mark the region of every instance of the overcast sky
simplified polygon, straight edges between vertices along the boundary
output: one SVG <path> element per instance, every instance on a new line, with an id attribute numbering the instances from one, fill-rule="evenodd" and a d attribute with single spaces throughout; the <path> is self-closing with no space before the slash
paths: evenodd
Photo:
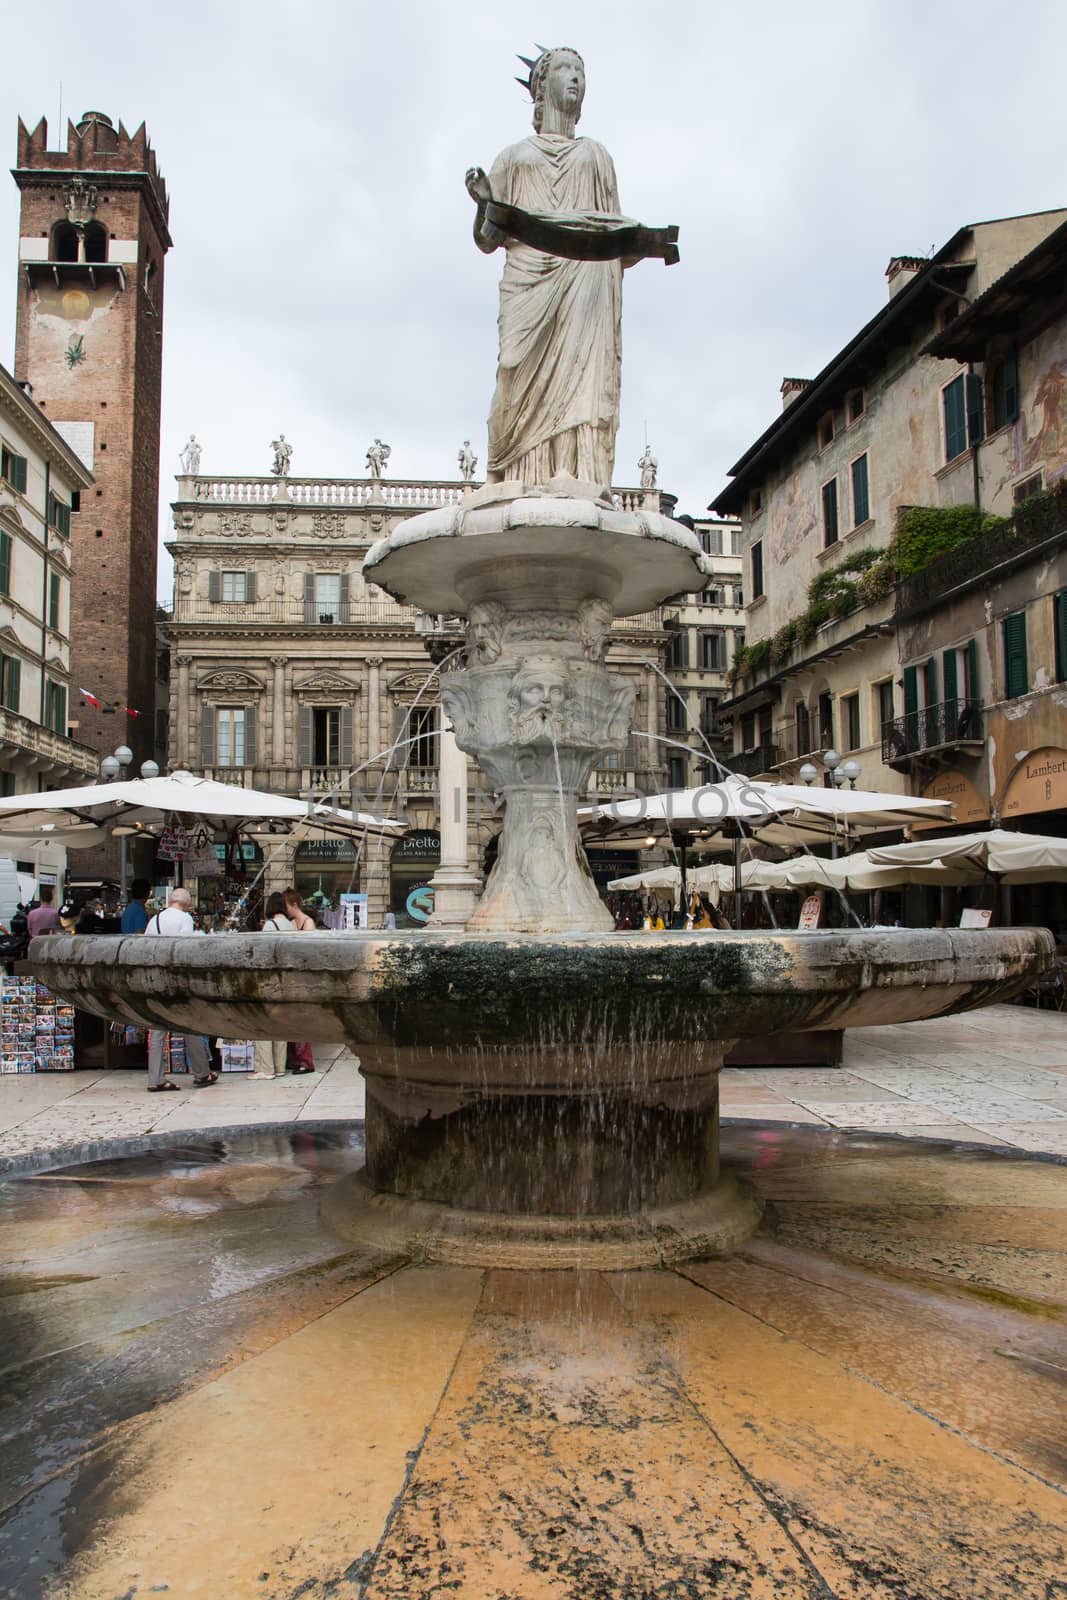
<path id="1" fill-rule="evenodd" d="M 681 264 L 644 263 L 626 274 L 622 419 L 614 481 L 634 484 L 646 432 L 681 511 L 699 512 L 726 482 L 729 466 L 776 415 L 783 375 L 811 376 L 885 301 L 884 268 L 893 253 L 926 254 L 967 221 L 1061 206 L 1067 199 L 1062 79 L 1067 53 L 1067 5 L 1030 0 L 948 6 L 921 0 L 765 0 L 759 5 L 706 0 L 541 0 L 391 1 L 182 0 L 90 23 L 81 0 L 21 8 L 6 0 L 21 43 L 2 92 L 8 160 L 15 162 L 16 113 L 32 125 L 45 113 L 56 146 L 61 82 L 64 118 L 97 108 L 132 129 L 144 119 L 170 192 L 174 247 L 167 260 L 160 537 L 166 537 L 178 452 L 192 429 L 203 443 L 203 472 L 265 473 L 279 429 L 294 443 L 293 475 L 364 475 L 364 450 L 375 434 L 393 445 L 391 473 L 399 478 L 455 477 L 457 447 L 467 435 L 485 463 L 485 422 L 494 381 L 496 297 L 502 259 L 475 250 L 463 173 L 530 131 L 530 101 L 514 80 L 516 51 L 567 43 L 585 55 L 588 85 L 580 132 L 604 142 L 616 160 L 623 210 L 650 225 L 679 224 Z M 13 281 L 0 306 L 0 362 L 12 365 L 18 192 L 2 184 L 0 223 Z M 159 592 L 170 596 L 170 561 L 163 557 Z"/>

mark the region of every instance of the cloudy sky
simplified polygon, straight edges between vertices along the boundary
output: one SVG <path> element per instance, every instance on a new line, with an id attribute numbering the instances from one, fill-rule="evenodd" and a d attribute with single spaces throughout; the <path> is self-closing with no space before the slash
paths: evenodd
<path id="1" fill-rule="evenodd" d="M 615 158 L 624 210 L 651 225 L 680 224 L 681 264 L 644 263 L 626 275 L 623 404 L 615 482 L 634 483 L 646 432 L 682 510 L 699 511 L 725 483 L 729 466 L 775 416 L 782 375 L 811 376 L 882 304 L 889 256 L 927 253 L 968 221 L 1059 206 L 1067 201 L 1062 75 L 1067 53 L 1067 6 L 1035 0 L 950 6 L 919 0 L 765 0 L 759 5 L 706 0 L 541 0 L 468 0 L 454 7 L 426 0 L 160 1 L 102 26 L 88 25 L 81 0 L 19 9 L 18 71 L 5 74 L 3 130 L 14 162 L 16 113 L 32 125 L 45 113 L 55 145 L 61 83 L 64 119 L 91 107 L 148 129 L 171 193 L 172 254 L 168 255 L 162 456 L 164 537 L 178 451 L 192 429 L 204 444 L 204 472 L 265 473 L 278 429 L 294 443 L 293 475 L 362 476 L 365 447 L 375 434 L 392 444 L 395 477 L 455 477 L 458 444 L 469 435 L 482 461 L 495 366 L 496 289 L 502 258 L 476 252 L 462 175 L 529 131 L 529 101 L 512 76 L 533 43 L 574 45 L 586 58 L 588 89 L 580 131 L 604 142 Z M 12 183 L 0 187 L 0 230 L 15 277 L 18 196 Z M 13 362 L 14 281 L 0 304 L 0 362 Z M 162 560 L 160 594 L 170 595 L 169 560 Z"/>

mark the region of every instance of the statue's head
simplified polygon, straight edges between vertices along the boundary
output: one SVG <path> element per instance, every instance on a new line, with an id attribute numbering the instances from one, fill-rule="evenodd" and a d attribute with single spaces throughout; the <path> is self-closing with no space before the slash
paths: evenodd
<path id="1" fill-rule="evenodd" d="M 532 67 L 529 82 L 529 88 L 534 104 L 533 124 L 536 131 L 540 132 L 543 124 L 545 107 L 549 102 L 572 117 L 575 123 L 580 119 L 585 90 L 585 69 L 582 57 L 571 47 L 558 47 L 543 51 Z"/>

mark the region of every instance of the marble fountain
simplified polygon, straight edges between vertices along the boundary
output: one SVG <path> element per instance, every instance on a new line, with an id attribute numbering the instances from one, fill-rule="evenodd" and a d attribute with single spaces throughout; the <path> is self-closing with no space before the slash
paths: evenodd
<path id="1" fill-rule="evenodd" d="M 1028 1524 L 1018 1496 L 1029 1472 L 1053 1505 L 1046 1454 L 1002 1452 L 994 1471 L 981 1443 L 949 1448 L 914 1413 L 930 1396 L 886 1402 L 896 1378 L 788 1371 L 794 1345 L 755 1338 L 746 1382 L 745 1336 L 731 1319 L 729 1277 L 770 1271 L 758 1229 L 774 1145 L 741 1139 L 734 1171 L 720 1160 L 718 1075 L 732 1040 L 787 1029 L 860 1027 L 942 1017 L 1009 996 L 1049 963 L 1053 941 L 1044 930 L 616 933 L 593 885 L 576 825 L 577 802 L 601 753 L 622 747 L 631 721 L 632 689 L 604 663 L 612 622 L 703 584 L 703 556 L 691 532 L 650 509 L 619 509 L 608 492 L 618 417 L 618 324 L 622 268 L 647 255 L 676 260 L 675 230 L 646 230 L 620 215 L 610 160 L 600 146 L 573 138 L 585 73 L 573 50 L 553 50 L 531 67 L 536 135 L 468 176 L 480 248 L 508 247 L 501 301 L 501 365 L 490 423 L 489 481 L 457 506 L 408 519 L 369 552 L 365 575 L 407 604 L 467 617 L 465 665 L 442 676 L 442 699 L 459 741 L 507 800 L 497 861 L 466 931 L 36 940 L 30 956 L 41 979 L 72 1003 L 110 1018 L 225 1036 L 347 1041 L 360 1060 L 367 1088 L 364 1162 L 331 1168 L 317 1193 L 323 1225 L 348 1253 L 348 1288 L 247 1349 L 100 1468 L 114 1492 L 101 1548 L 79 1547 L 71 1595 L 139 1594 L 161 1584 L 180 1594 L 554 1596 L 1005 1596 L 1007 1573 L 1054 1574 L 1064 1546 Z M 198 1467 L 259 1460 L 232 1509 L 166 1529 L 176 1482 L 195 1492 Z M 908 1155 L 892 1202 L 906 1205 L 909 1182 L 949 1197 L 960 1168 Z M 866 1167 L 858 1185 L 837 1190 L 835 1204 L 862 1206 L 881 1190 L 870 1148 L 841 1151 Z M 959 1552 L 950 1528 L 981 1510 L 996 1559 Z M 902 1294 L 882 1315 L 881 1336 L 899 1340 L 919 1302 Z M 844 1393 L 862 1421 L 830 1445 L 820 1434 Z M 281 1464 L 279 1432 L 315 1468 L 315 1495 Z M 546 165 L 571 183 L 552 216 L 538 199 Z M 857 1274 L 819 1264 L 845 1305 L 862 1301 Z M 819 1190 L 823 1156 L 802 1153 L 788 1170 Z M 761 1462 L 748 1460 L 745 1428 L 761 1428 L 774 1415 Z M 288 1212 L 268 1177 L 257 1194 L 282 1226 Z M 811 1383 L 815 1411 L 797 1405 L 794 1383 Z M 740 1392 L 751 1418 L 723 1427 Z M 238 1146 L 204 1165 L 243 1161 Z"/>

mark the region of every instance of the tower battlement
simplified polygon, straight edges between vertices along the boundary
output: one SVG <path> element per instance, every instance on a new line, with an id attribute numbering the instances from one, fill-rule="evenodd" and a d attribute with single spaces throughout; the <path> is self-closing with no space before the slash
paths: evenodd
<path id="1" fill-rule="evenodd" d="M 120 120 L 117 129 L 108 116 L 101 112 L 86 111 L 77 123 L 67 120 L 66 149 L 48 149 L 48 120 L 42 116 L 31 132 L 20 117 L 18 127 L 16 180 L 20 185 L 33 174 L 64 174 L 77 171 L 105 174 L 144 173 L 149 180 L 164 219 L 169 217 L 169 196 L 143 121 L 131 135 Z"/>

